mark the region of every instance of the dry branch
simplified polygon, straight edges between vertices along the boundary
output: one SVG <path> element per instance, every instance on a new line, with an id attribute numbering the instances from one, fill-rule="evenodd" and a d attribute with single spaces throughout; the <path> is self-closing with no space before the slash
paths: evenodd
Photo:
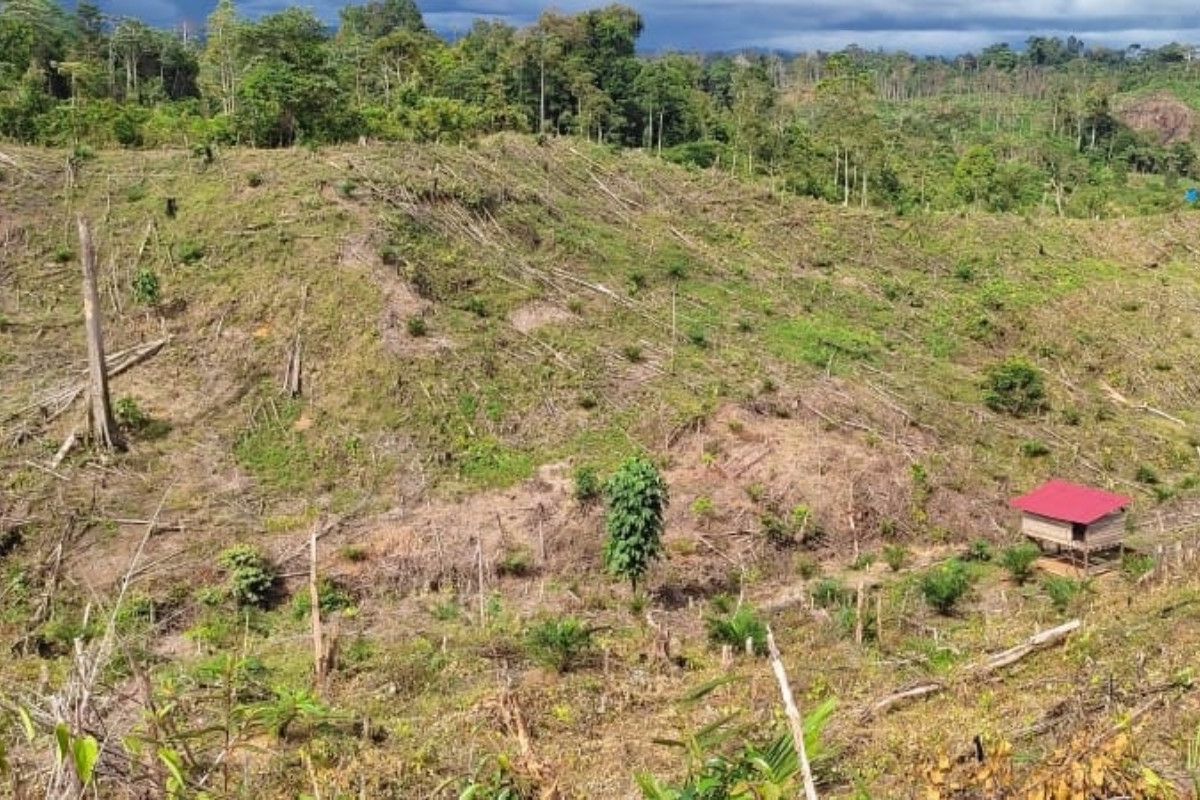
<path id="1" fill-rule="evenodd" d="M 806 752 L 802 717 L 795 702 L 792 690 L 788 681 L 780 653 L 776 645 L 771 627 L 767 626 L 767 643 L 772 669 L 778 683 L 785 709 L 787 719 L 800 765 L 803 781 L 805 800 L 818 800 L 810 765 Z"/>

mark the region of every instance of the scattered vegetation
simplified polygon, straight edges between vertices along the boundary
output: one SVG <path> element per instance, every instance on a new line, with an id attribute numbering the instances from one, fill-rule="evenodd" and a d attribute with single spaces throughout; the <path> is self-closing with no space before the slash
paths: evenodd
<path id="1" fill-rule="evenodd" d="M 1013 358 L 991 367 L 988 371 L 984 386 L 984 399 L 987 406 L 994 411 L 1006 413 L 1016 416 L 1023 416 L 1041 411 L 1045 406 L 1045 396 L 1044 379 L 1039 369 L 1023 359 Z"/>
<path id="2" fill-rule="evenodd" d="M 217 563 L 225 570 L 227 578 L 226 583 L 229 594 L 239 605 L 250 606 L 263 606 L 269 601 L 276 579 L 276 574 L 274 569 L 259 550 L 251 545 L 239 544 L 226 549 L 218 556 Z"/>
<path id="3" fill-rule="evenodd" d="M 535 659 L 561 673 L 569 672 L 583 664 L 593 651 L 593 632 L 585 623 L 574 617 L 565 617 L 558 619 L 547 619 L 534 624 L 529 630 L 527 636 L 527 646 L 530 653 Z"/>
<path id="4" fill-rule="evenodd" d="M 951 559 L 943 564 L 933 568 L 922 576 L 920 587 L 925 600 L 940 614 L 947 615 L 951 614 L 959 602 L 971 588 L 971 577 L 966 565 L 958 559 Z"/>
<path id="5" fill-rule="evenodd" d="M 710 641 L 719 645 L 729 645 L 737 652 L 743 650 L 748 639 L 754 653 L 761 655 L 767 653 L 766 634 L 766 625 L 752 607 L 744 604 L 731 611 L 722 611 L 722 604 L 718 604 L 718 612 L 707 617 L 706 624 Z"/>
<path id="6" fill-rule="evenodd" d="M 1027 542 L 1023 542 L 1017 545 L 1005 549 L 1001 554 L 1000 563 L 1009 573 L 1013 579 L 1020 585 L 1025 583 L 1032 577 L 1035 563 L 1041 556 L 1041 550 L 1034 544 Z"/>

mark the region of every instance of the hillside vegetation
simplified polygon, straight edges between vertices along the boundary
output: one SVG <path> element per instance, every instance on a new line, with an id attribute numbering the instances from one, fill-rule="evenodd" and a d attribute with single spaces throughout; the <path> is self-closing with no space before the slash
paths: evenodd
<path id="1" fill-rule="evenodd" d="M 822 797 L 1047 795 L 1085 762 L 1091 794 L 1186 798 L 1196 779 L 1196 584 L 1186 567 L 1155 566 L 1158 544 L 1191 546 L 1200 479 L 1195 409 L 1200 216 L 1185 211 L 1099 222 L 1047 214 L 909 213 L 838 207 L 748 180 L 571 139 L 499 135 L 474 144 L 75 153 L 5 146 L 0 190 L 0 455 L 0 634 L 14 655 L 0 665 L 3 785 L 18 796 L 40 796 L 55 763 L 55 724 L 62 719 L 69 753 L 89 735 L 100 745 L 94 781 L 101 796 L 290 797 L 627 797 L 696 775 L 715 752 L 736 762 L 744 742 L 765 749 L 784 729 L 757 622 L 771 622 L 803 710 L 830 714 L 814 740 Z M 1018 542 L 1006 498 L 1053 474 L 1134 494 L 1132 542 L 1145 551 L 1089 583 L 1010 575 L 1001 553 Z M 49 466 L 84 411 L 64 401 L 85 367 L 75 216 L 90 218 L 97 235 L 108 353 L 166 341 L 111 382 L 128 449 L 106 457 L 80 446 Z M 664 559 L 648 572 L 642 598 L 603 572 L 604 523 L 598 485 L 630 454 L 649 455 L 669 486 Z M 341 644 L 326 686 L 312 687 L 307 555 L 311 532 L 319 534 L 320 607 Z M 1083 625 L 1065 644 L 980 683 L 969 666 L 1071 616 Z M 886 694 L 934 678 L 946 691 L 862 721 L 859 714 Z M 282 391 L 287 359 L 298 341 L 304 370 L 298 397 Z M 75 695 L 86 654 L 100 655 L 87 704 Z M 864 593 L 861 642 L 855 643 L 855 591 Z M 974 736 L 989 760 L 974 764 Z"/>

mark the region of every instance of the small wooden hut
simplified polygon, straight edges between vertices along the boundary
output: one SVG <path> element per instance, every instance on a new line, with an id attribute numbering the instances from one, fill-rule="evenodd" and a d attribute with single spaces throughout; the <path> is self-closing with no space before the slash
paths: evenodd
<path id="1" fill-rule="evenodd" d="M 1065 550 L 1072 554 L 1082 554 L 1085 560 L 1092 553 L 1122 546 L 1125 529 L 1125 512 L 1132 502 L 1132 498 L 1056 479 L 1049 481 L 1031 492 L 1013 499 L 1010 504 L 1023 512 L 1022 533 L 1041 544 L 1053 545 L 1058 552 Z"/>

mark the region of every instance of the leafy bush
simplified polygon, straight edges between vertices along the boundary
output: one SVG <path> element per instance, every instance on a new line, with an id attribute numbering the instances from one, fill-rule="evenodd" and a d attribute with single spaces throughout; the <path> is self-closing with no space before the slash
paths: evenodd
<path id="1" fill-rule="evenodd" d="M 74 258 L 74 252 L 70 247 L 63 245 L 59 245 L 54 251 L 52 255 L 53 259 L 56 263 L 64 264 L 70 261 Z"/>
<path id="2" fill-rule="evenodd" d="M 505 551 L 496 567 L 497 573 L 502 576 L 523 577 L 530 575 L 533 571 L 533 554 L 527 547 L 519 546 Z"/>
<path id="3" fill-rule="evenodd" d="M 1153 571 L 1156 565 L 1154 558 L 1148 554 L 1131 551 L 1127 551 L 1122 557 L 1121 564 L 1121 572 L 1131 581 L 1136 582 L 1146 575 Z"/>
<path id="4" fill-rule="evenodd" d="M 813 590 L 814 603 L 818 606 L 826 609 L 847 604 L 851 597 L 851 591 L 835 578 L 825 578 L 817 583 Z"/>
<path id="5" fill-rule="evenodd" d="M 132 282 L 132 288 L 134 299 L 140 304 L 153 306 L 157 304 L 160 298 L 160 292 L 161 288 L 157 274 L 148 267 L 141 267 L 135 275 Z"/>
<path id="6" fill-rule="evenodd" d="M 247 183 L 250 187 L 255 188 L 260 187 L 264 182 L 264 178 L 260 173 L 252 172 L 247 177 Z"/>
<path id="7" fill-rule="evenodd" d="M 201 243 L 190 240 L 185 240 L 178 245 L 177 252 L 179 260 L 185 264 L 193 264 L 201 260 L 205 254 L 205 246 Z"/>
<path id="8" fill-rule="evenodd" d="M 1041 555 L 1040 549 L 1034 544 L 1027 542 L 1008 548 L 1002 553 L 1000 561 L 1003 567 L 1007 569 L 1013 578 L 1019 584 L 1023 584 L 1033 575 L 1033 565 Z"/>
<path id="9" fill-rule="evenodd" d="M 604 552 L 605 565 L 610 573 L 629 579 L 635 592 L 638 581 L 649 567 L 651 561 L 659 557 L 662 550 L 661 537 L 665 511 L 669 500 L 667 486 L 656 467 L 649 461 L 641 457 L 634 457 L 625 461 L 604 487 L 607 503 L 606 526 L 608 537 Z"/>
<path id="10" fill-rule="evenodd" d="M 751 606 L 742 605 L 730 614 L 710 616 L 706 621 L 709 639 L 715 644 L 727 644 L 739 650 L 744 649 L 747 639 L 751 640 L 753 651 L 761 656 L 767 652 L 766 639 L 766 625 Z"/>
<path id="11" fill-rule="evenodd" d="M 127 429 L 135 431 L 143 428 L 149 423 L 150 419 L 132 397 L 121 397 L 114 405 L 114 415 L 118 424 Z"/>
<path id="12" fill-rule="evenodd" d="M 406 328 L 409 335 L 415 338 L 423 337 L 427 335 L 427 324 L 424 317 L 418 315 L 407 318 Z"/>
<path id="13" fill-rule="evenodd" d="M 1043 585 L 1055 609 L 1064 614 L 1072 602 L 1085 588 L 1085 584 L 1069 578 L 1056 576 L 1047 576 L 1043 581 Z"/>
<path id="14" fill-rule="evenodd" d="M 695 346 L 704 349 L 710 345 L 705 330 L 698 327 L 688 329 L 687 338 L 690 343 Z"/>
<path id="15" fill-rule="evenodd" d="M 621 349 L 621 353 L 624 358 L 631 363 L 640 363 L 646 359 L 640 346 L 634 345 L 626 345 Z"/>
<path id="16" fill-rule="evenodd" d="M 926 573 L 921 579 L 921 590 L 926 602 L 941 614 L 950 614 L 959 601 L 969 590 L 971 583 L 971 577 L 965 564 L 957 559 L 952 559 Z"/>
<path id="17" fill-rule="evenodd" d="M 713 499 L 707 495 L 701 495 L 694 500 L 690 508 L 692 515 L 698 520 L 703 522 L 711 519 L 716 516 L 716 508 Z"/>
<path id="18" fill-rule="evenodd" d="M 575 500 L 582 506 L 590 505 L 600 498 L 603 491 L 602 483 L 595 468 L 590 466 L 580 466 L 575 469 L 573 477 L 574 486 L 573 493 Z"/>
<path id="19" fill-rule="evenodd" d="M 988 562 L 992 560 L 993 556 L 993 551 L 990 542 L 984 539 L 977 539 L 969 545 L 963 557 L 964 560 L 970 562 Z"/>
<path id="20" fill-rule="evenodd" d="M 1134 478 L 1137 482 L 1147 485 L 1153 486 L 1158 484 L 1160 480 L 1156 472 L 1148 466 L 1144 465 L 1139 465 L 1135 471 Z"/>
<path id="21" fill-rule="evenodd" d="M 533 626 L 527 634 L 527 647 L 532 656 L 537 660 L 561 673 L 567 672 L 579 665 L 590 655 L 593 645 L 593 631 L 577 618 L 567 617 L 559 619 L 547 619 Z"/>
<path id="22" fill-rule="evenodd" d="M 991 410 L 1018 416 L 1022 416 L 1042 410 L 1045 406 L 1045 396 L 1044 379 L 1041 372 L 1037 367 L 1022 359 L 1012 358 L 990 368 L 984 382 L 984 402 Z"/>
<path id="23" fill-rule="evenodd" d="M 218 556 L 218 564 L 227 572 L 227 586 L 230 594 L 239 605 L 264 606 L 268 600 L 276 579 L 275 570 L 256 548 L 245 544 L 238 544 L 227 549 Z"/>
<path id="24" fill-rule="evenodd" d="M 896 572 L 900 571 L 907 562 L 909 557 L 909 552 L 903 545 L 886 545 L 883 551 L 883 555 L 885 562 L 892 571 Z"/>
<path id="25" fill-rule="evenodd" d="M 1043 457 L 1050 454 L 1050 449 L 1045 443 L 1035 440 L 1023 441 L 1020 446 L 1020 450 L 1022 455 L 1027 458 L 1036 458 Z"/>
<path id="26" fill-rule="evenodd" d="M 351 609 L 355 606 L 354 598 L 350 592 L 333 578 L 325 577 L 318 581 L 318 596 L 319 608 L 322 615 L 328 615 L 340 611 Z M 306 590 L 296 594 L 292 602 L 292 611 L 294 619 L 302 619 L 308 617 L 311 612 L 311 598 L 310 591 Z"/>

